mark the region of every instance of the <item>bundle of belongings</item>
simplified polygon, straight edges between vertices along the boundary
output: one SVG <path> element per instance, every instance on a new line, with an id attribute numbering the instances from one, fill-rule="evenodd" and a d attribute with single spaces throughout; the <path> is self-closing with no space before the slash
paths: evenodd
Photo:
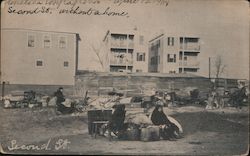
<path id="1" fill-rule="evenodd" d="M 111 109 L 117 102 L 118 100 L 119 102 L 120 98 L 119 96 L 111 96 L 107 95 L 109 96 L 100 96 L 94 99 L 90 99 L 89 102 L 89 107 L 93 109 Z"/>
<path id="2" fill-rule="evenodd" d="M 42 101 L 40 96 L 35 92 L 31 90 L 29 91 L 19 92 L 15 92 L 11 94 L 5 96 L 3 99 L 4 108 L 23 108 L 27 107 L 31 108 L 36 107 L 41 107 L 42 105 Z"/>
<path id="3" fill-rule="evenodd" d="M 146 141 L 157 141 L 161 139 L 168 140 L 175 140 L 181 137 L 181 133 L 183 133 L 182 128 L 178 121 L 173 118 L 166 115 L 163 111 L 163 105 L 157 105 L 149 118 L 146 113 L 140 113 L 130 114 L 126 115 L 125 104 L 117 104 L 113 106 L 114 110 L 108 123 L 100 127 L 101 133 L 99 134 L 109 137 L 116 138 L 122 140 L 129 140 L 133 141 L 137 140 Z"/>

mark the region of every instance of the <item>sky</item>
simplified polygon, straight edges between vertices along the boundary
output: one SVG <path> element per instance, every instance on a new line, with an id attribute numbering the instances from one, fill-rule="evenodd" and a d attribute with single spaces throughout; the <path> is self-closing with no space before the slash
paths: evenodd
<path id="1" fill-rule="evenodd" d="M 1 20 L 2 28 L 23 28 L 41 30 L 75 32 L 80 34 L 81 40 L 79 44 L 79 69 L 100 70 L 99 64 L 95 61 L 96 57 L 90 45 L 96 45 L 101 42 L 107 30 L 130 31 L 136 27 L 138 31 L 145 33 L 145 36 L 150 39 L 162 32 L 179 36 L 189 35 L 201 37 L 201 51 L 200 55 L 201 67 L 201 75 L 207 76 L 208 62 L 208 57 L 214 58 L 218 55 L 222 55 L 226 67 L 226 71 L 223 77 L 238 78 L 249 78 L 249 5 L 247 1 L 241 0 L 168 0 L 168 6 L 163 6 L 152 4 L 123 4 L 119 6 L 112 4 L 113 0 L 106 0 L 97 5 L 89 4 L 79 4 L 81 9 L 93 8 L 102 10 L 109 7 L 113 10 L 129 12 L 128 16 L 122 17 L 94 16 L 78 15 L 66 14 L 60 15 L 56 13 L 49 14 L 29 15 L 8 14 L 8 5 L 2 5 Z M 25 9 L 35 7 L 34 6 L 19 5 L 14 7 Z"/>

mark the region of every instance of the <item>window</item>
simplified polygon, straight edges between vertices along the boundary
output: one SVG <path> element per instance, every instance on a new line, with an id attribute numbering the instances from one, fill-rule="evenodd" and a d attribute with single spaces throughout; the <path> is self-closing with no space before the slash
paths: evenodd
<path id="1" fill-rule="evenodd" d="M 137 53 L 137 61 L 145 61 L 145 53 Z"/>
<path id="2" fill-rule="evenodd" d="M 133 41 L 134 39 L 134 35 L 129 35 L 129 40 Z"/>
<path id="3" fill-rule="evenodd" d="M 174 44 L 174 37 L 168 37 L 168 46 L 173 46 Z"/>
<path id="4" fill-rule="evenodd" d="M 160 56 L 153 56 L 151 59 L 151 64 L 154 65 L 160 64 Z"/>
<path id="5" fill-rule="evenodd" d="M 69 62 L 68 61 L 64 61 L 64 67 L 68 67 L 69 66 Z"/>
<path id="6" fill-rule="evenodd" d="M 142 45 L 144 44 L 144 36 L 140 35 L 142 36 L 139 36 L 139 44 Z"/>
<path id="7" fill-rule="evenodd" d="M 33 35 L 28 35 L 28 47 L 34 47 L 35 45 L 35 36 Z"/>
<path id="8" fill-rule="evenodd" d="M 66 37 L 59 37 L 59 48 L 66 48 L 67 42 Z"/>
<path id="9" fill-rule="evenodd" d="M 168 57 L 167 61 L 170 62 L 174 62 L 172 63 L 176 62 L 176 54 L 168 54 L 168 55 L 167 59 Z"/>
<path id="10" fill-rule="evenodd" d="M 36 62 L 36 66 L 43 66 L 43 61 L 41 60 L 37 60 Z"/>
<path id="11" fill-rule="evenodd" d="M 140 69 L 136 69 L 136 72 L 141 73 L 143 71 Z"/>
<path id="12" fill-rule="evenodd" d="M 157 60 L 161 57 L 159 56 L 153 56 L 153 58 L 152 56 L 150 60 L 151 62 L 150 61 L 151 65 L 157 65 L 159 61 Z"/>
<path id="13" fill-rule="evenodd" d="M 169 73 L 172 74 L 176 73 L 176 71 L 172 70 L 170 70 Z"/>
<path id="14" fill-rule="evenodd" d="M 51 36 L 47 35 L 45 35 L 44 38 L 44 48 L 50 48 L 51 46 Z"/>
<path id="15" fill-rule="evenodd" d="M 160 46 L 160 40 L 157 40 L 157 45 L 156 43 L 157 46 L 155 47 L 159 48 Z"/>

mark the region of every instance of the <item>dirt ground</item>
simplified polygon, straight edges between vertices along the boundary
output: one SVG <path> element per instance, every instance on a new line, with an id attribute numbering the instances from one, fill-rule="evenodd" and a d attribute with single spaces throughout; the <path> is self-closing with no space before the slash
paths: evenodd
<path id="1" fill-rule="evenodd" d="M 249 108 L 245 107 L 240 110 L 228 107 L 223 109 L 213 110 L 205 110 L 204 108 L 195 106 L 187 106 L 175 108 L 164 108 L 165 113 L 173 117 L 179 121 L 183 128 L 184 132 L 182 138 L 175 141 L 156 141 L 152 142 L 132 141 L 124 141 L 114 140 L 110 141 L 106 138 L 101 136 L 94 138 L 88 134 L 87 117 L 86 112 L 72 116 L 73 115 L 56 115 L 53 108 L 42 108 L 6 109 L 0 108 L 0 121 L 1 127 L 0 140 L 2 147 L 2 151 L 9 153 L 44 153 L 65 154 L 69 153 L 74 154 L 157 154 L 171 155 L 173 154 L 200 155 L 239 155 L 247 153 L 249 144 Z M 15 139 L 18 146 L 25 145 L 27 146 L 32 145 L 41 146 L 45 144 L 47 148 L 42 150 L 34 149 L 14 149 L 11 143 Z M 127 113 L 139 112 L 143 109 L 137 108 L 127 110 Z"/>

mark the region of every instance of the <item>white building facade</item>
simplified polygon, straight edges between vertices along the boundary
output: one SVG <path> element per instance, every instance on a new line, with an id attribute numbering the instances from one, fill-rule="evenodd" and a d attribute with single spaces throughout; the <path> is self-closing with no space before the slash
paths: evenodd
<path id="1" fill-rule="evenodd" d="M 148 65 L 148 49 L 147 40 L 144 35 L 134 31 L 134 32 L 127 33 L 129 32 L 112 32 L 108 31 L 103 41 L 105 42 L 108 59 L 107 61 L 108 71 L 113 72 L 148 72 L 147 63 Z"/>
<path id="2" fill-rule="evenodd" d="M 168 73 L 196 73 L 198 72 L 200 67 L 199 68 L 200 62 L 199 63 L 200 45 L 200 38 L 198 37 L 177 37 L 172 35 L 168 35 L 162 34 L 149 41 L 149 59 L 148 70 L 149 72 Z"/>
<path id="3" fill-rule="evenodd" d="M 23 29 L 9 29 L 1 29 L 1 80 L 10 84 L 50 85 L 74 85 L 74 80 L 78 62 L 78 42 L 80 39 L 77 33 L 46 31 Z"/>

